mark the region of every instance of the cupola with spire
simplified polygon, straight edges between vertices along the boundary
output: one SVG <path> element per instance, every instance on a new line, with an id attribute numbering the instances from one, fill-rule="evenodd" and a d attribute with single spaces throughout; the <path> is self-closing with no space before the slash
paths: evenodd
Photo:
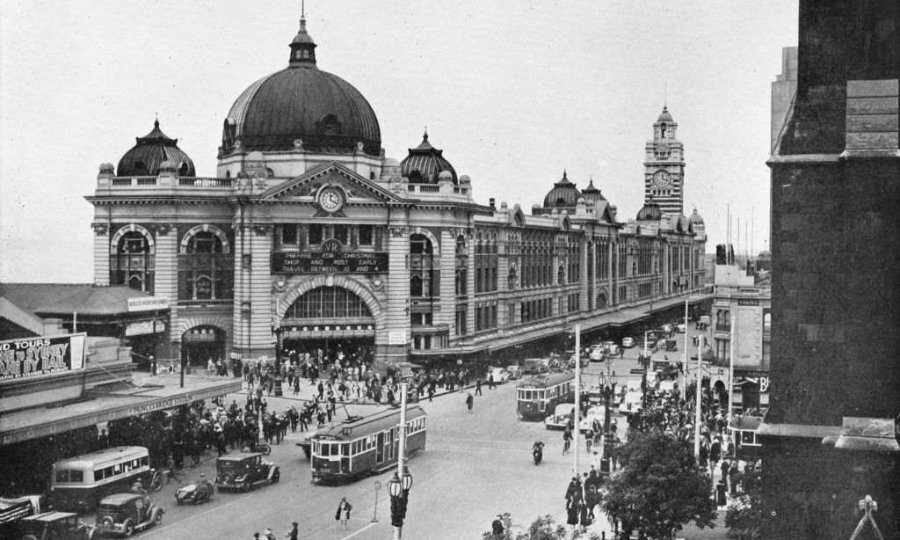
<path id="1" fill-rule="evenodd" d="M 563 176 L 546 195 L 544 201 L 544 208 L 574 208 L 577 204 L 578 199 L 582 197 L 581 192 L 577 189 L 576 185 L 568 180 L 566 171 L 564 170 Z"/>
<path id="2" fill-rule="evenodd" d="M 301 15 L 299 31 L 290 44 L 291 53 L 290 54 L 289 65 L 293 67 L 311 67 L 316 65 L 315 49 L 317 45 L 306 29 L 305 13 Z"/>
<path id="3" fill-rule="evenodd" d="M 192 177 L 196 175 L 194 165 L 190 157 L 177 146 L 177 139 L 173 139 L 165 135 L 160 129 L 158 119 L 156 119 L 152 131 L 143 137 L 136 138 L 136 145 L 124 154 L 118 163 L 117 176 L 156 176 L 165 162 L 176 170 L 180 176 Z"/>
<path id="4" fill-rule="evenodd" d="M 446 158 L 442 154 L 442 150 L 434 147 L 428 142 L 428 134 L 426 130 L 422 142 L 416 148 L 410 148 L 408 156 L 400 163 L 401 175 L 407 178 L 410 183 L 429 184 L 438 184 L 439 175 L 445 171 L 450 173 L 454 185 L 458 183 L 456 171 Z"/>

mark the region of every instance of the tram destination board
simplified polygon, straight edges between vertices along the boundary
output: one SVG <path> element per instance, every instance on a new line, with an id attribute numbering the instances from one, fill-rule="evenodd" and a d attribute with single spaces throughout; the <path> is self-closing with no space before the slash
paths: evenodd
<path id="1" fill-rule="evenodd" d="M 271 256 L 271 273 L 292 274 L 317 273 L 382 273 L 388 271 L 388 254 L 384 252 L 274 252 Z"/>

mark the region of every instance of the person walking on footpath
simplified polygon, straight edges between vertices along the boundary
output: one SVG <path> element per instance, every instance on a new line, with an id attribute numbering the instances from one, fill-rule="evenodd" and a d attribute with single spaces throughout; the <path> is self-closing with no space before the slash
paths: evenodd
<path id="1" fill-rule="evenodd" d="M 471 413 L 473 408 L 474 400 L 474 399 L 471 393 L 468 393 L 466 399 L 466 404 L 468 412 Z"/>
<path id="2" fill-rule="evenodd" d="M 476 384 L 475 395 L 482 395 L 481 385 L 481 381 L 480 379 L 476 379 Z"/>
<path id="3" fill-rule="evenodd" d="M 346 497 L 342 497 L 340 502 L 337 508 L 335 516 L 335 520 L 339 520 L 344 530 L 348 530 L 348 521 L 350 517 L 350 513 L 352 509 L 352 505 L 346 500 Z"/>
<path id="4" fill-rule="evenodd" d="M 490 389 L 494 389 L 494 381 L 493 374 L 491 373 L 489 373 L 487 381 L 488 383 L 488 388 Z"/>
<path id="5" fill-rule="evenodd" d="M 298 522 L 293 522 L 292 527 L 285 535 L 288 540 L 299 540 Z"/>

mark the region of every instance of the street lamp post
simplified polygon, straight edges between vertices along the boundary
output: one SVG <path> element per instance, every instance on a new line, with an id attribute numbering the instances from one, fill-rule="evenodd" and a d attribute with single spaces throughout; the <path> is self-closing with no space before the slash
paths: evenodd
<path id="1" fill-rule="evenodd" d="M 406 430 L 407 382 L 400 382 L 401 401 L 399 442 L 398 447 L 398 468 L 393 477 L 388 483 L 388 489 L 391 499 L 391 522 L 394 529 L 394 539 L 398 540 L 402 539 L 402 527 L 406 515 L 409 492 L 413 483 L 413 479 L 405 464 Z"/>
<path id="2" fill-rule="evenodd" d="M 700 444 L 701 404 L 702 368 L 703 363 L 702 358 L 704 339 L 702 334 L 697 335 L 698 340 L 697 345 L 698 356 L 696 386 L 695 390 L 696 398 L 695 425 L 694 455 L 699 466 L 700 450 Z"/>
<path id="3" fill-rule="evenodd" d="M 652 330 L 648 330 L 644 332 L 644 338 L 642 358 L 643 367 L 642 384 L 642 409 L 645 410 L 647 406 L 646 400 L 647 392 L 647 386 L 648 370 L 650 362 L 650 354 L 648 351 L 648 337 L 650 333 L 655 332 Z"/>

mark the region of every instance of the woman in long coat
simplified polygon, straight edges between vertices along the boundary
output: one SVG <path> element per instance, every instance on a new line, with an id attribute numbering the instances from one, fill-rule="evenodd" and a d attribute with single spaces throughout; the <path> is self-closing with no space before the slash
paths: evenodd
<path id="1" fill-rule="evenodd" d="M 352 505 L 345 499 L 347 498 L 343 496 L 337 508 L 335 516 L 335 520 L 339 520 L 344 530 L 348 529 L 348 521 L 350 517 L 350 513 L 352 509 Z"/>

